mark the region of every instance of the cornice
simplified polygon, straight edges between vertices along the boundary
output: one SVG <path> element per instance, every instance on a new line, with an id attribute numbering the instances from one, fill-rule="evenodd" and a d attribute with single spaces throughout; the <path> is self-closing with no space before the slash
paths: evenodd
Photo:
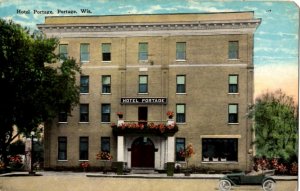
<path id="1" fill-rule="evenodd" d="M 150 36 L 173 35 L 178 35 L 182 34 L 189 35 L 202 35 L 212 34 L 245 33 L 253 33 L 259 25 L 261 21 L 260 19 L 253 19 L 249 20 L 240 20 L 218 21 L 196 21 L 192 22 L 168 23 L 163 22 L 159 23 L 125 23 L 103 24 L 37 24 L 38 28 L 44 33 L 48 35 L 56 36 L 61 37 L 95 37 L 122 36 Z"/>

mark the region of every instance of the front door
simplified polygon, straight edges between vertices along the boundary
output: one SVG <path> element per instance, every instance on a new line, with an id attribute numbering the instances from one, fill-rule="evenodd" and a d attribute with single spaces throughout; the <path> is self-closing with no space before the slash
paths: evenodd
<path id="1" fill-rule="evenodd" d="M 131 147 L 131 163 L 132 167 L 149 168 L 154 168 L 154 156 L 155 148 L 153 143 L 149 138 L 145 137 L 139 137 L 141 138 L 137 138 L 133 143 Z"/>

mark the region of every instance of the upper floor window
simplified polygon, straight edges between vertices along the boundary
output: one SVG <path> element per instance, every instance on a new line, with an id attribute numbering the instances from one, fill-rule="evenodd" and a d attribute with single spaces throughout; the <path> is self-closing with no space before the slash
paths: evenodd
<path id="1" fill-rule="evenodd" d="M 186 121 L 186 117 L 185 104 L 177 104 L 176 107 L 176 122 L 179 123 L 185 123 Z"/>
<path id="2" fill-rule="evenodd" d="M 61 123 L 67 122 L 67 112 L 63 111 L 62 111 L 60 112 L 59 113 L 58 118 L 58 122 L 63 122 Z"/>
<path id="3" fill-rule="evenodd" d="M 228 107 L 228 123 L 238 123 L 238 104 L 229 104 Z"/>
<path id="4" fill-rule="evenodd" d="M 110 122 L 110 118 L 111 108 L 110 104 L 102 104 L 101 111 L 101 122 Z"/>
<path id="5" fill-rule="evenodd" d="M 59 47 L 59 56 L 61 60 L 66 60 L 68 57 L 68 45 L 66 44 L 60 44 Z"/>
<path id="6" fill-rule="evenodd" d="M 229 75 L 229 93 L 238 93 L 238 75 Z"/>
<path id="7" fill-rule="evenodd" d="M 88 62 L 90 58 L 89 48 L 89 44 L 80 44 L 80 61 L 83 62 Z"/>
<path id="8" fill-rule="evenodd" d="M 87 104 L 80 104 L 80 122 L 89 122 L 89 105 Z"/>
<path id="9" fill-rule="evenodd" d="M 111 93 L 111 76 L 109 75 L 106 75 L 102 76 L 102 93 Z"/>
<path id="10" fill-rule="evenodd" d="M 139 78 L 139 93 L 147 93 L 148 91 L 148 76 L 146 75 L 140 75 Z"/>
<path id="11" fill-rule="evenodd" d="M 58 137 L 58 160 L 67 160 L 67 137 Z"/>
<path id="12" fill-rule="evenodd" d="M 176 60 L 186 60 L 186 42 L 177 42 L 176 45 Z"/>
<path id="13" fill-rule="evenodd" d="M 238 59 L 239 57 L 239 42 L 237 41 L 229 41 L 228 48 L 228 58 L 231 59 Z"/>
<path id="14" fill-rule="evenodd" d="M 102 60 L 105 61 L 111 61 L 111 43 L 103 43 L 102 46 Z"/>
<path id="15" fill-rule="evenodd" d="M 148 60 L 148 43 L 146 42 L 142 42 L 144 43 L 139 43 L 139 52 L 138 54 L 139 60 Z"/>
<path id="16" fill-rule="evenodd" d="M 176 87 L 176 93 L 186 93 L 186 81 L 185 83 L 186 76 L 184 75 L 177 75 L 176 78 L 176 84 L 177 82 Z"/>
<path id="17" fill-rule="evenodd" d="M 80 76 L 80 93 L 89 93 L 89 76 Z"/>
<path id="18" fill-rule="evenodd" d="M 185 138 L 176 138 L 175 142 L 176 156 L 176 161 L 185 161 L 185 159 L 181 154 L 182 150 L 183 152 L 185 148 Z"/>

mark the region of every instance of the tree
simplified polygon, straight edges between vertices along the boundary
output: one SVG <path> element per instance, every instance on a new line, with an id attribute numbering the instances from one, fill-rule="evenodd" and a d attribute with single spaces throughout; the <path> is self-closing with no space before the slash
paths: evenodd
<path id="1" fill-rule="evenodd" d="M 256 146 L 258 156 L 264 156 L 269 158 L 278 157 L 288 160 L 297 155 L 298 124 L 297 113 L 297 107 L 294 102 L 292 97 L 288 96 L 280 90 L 278 90 L 274 92 L 268 92 L 263 94 L 257 98 L 252 115 L 254 117 L 255 123 L 254 130 L 255 128 L 255 139 L 254 143 Z"/>
<path id="2" fill-rule="evenodd" d="M 2 89 L 2 102 L 0 105 L 0 154 L 3 161 L 7 163 L 7 154 L 9 146 L 12 140 L 23 132 L 26 136 L 40 124 L 55 118 L 60 111 L 64 111 L 70 114 L 71 110 L 79 101 L 79 88 L 75 85 L 76 79 L 76 74 L 81 71 L 74 59 L 67 59 L 57 65 L 59 56 L 54 53 L 59 43 L 58 39 L 52 38 L 46 38 L 43 34 L 37 33 L 30 34 L 30 30 L 10 21 L 0 20 L 0 86 Z M 13 136 L 14 126 L 17 127 L 17 133 Z"/>

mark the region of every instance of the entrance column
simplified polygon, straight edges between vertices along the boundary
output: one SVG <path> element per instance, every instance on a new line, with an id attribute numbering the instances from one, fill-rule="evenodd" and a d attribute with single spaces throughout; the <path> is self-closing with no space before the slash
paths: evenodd
<path id="1" fill-rule="evenodd" d="M 167 161 L 165 162 L 174 162 L 175 160 L 175 137 L 173 136 L 168 136 L 167 139 Z"/>
<path id="2" fill-rule="evenodd" d="M 124 136 L 118 136 L 117 139 L 117 161 L 120 162 L 124 162 Z"/>

